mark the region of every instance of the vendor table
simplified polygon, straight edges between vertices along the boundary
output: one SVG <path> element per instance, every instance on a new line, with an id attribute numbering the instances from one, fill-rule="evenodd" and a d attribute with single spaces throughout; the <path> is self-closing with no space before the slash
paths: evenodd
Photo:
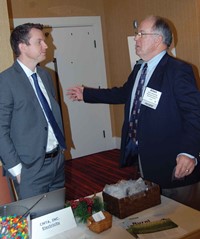
<path id="1" fill-rule="evenodd" d="M 135 214 L 129 217 L 140 218 L 144 217 L 149 218 L 153 217 L 158 216 L 162 218 L 170 218 L 174 222 L 182 229 L 186 232 L 186 235 L 177 237 L 177 238 L 192 239 L 200 239 L 200 211 L 198 211 L 175 201 L 166 197 L 161 196 L 161 204 L 145 210 L 141 212 Z M 128 239 L 134 239 L 134 237 L 130 234 L 122 227 L 119 225 L 126 219 L 119 219 L 113 216 L 113 222 L 111 228 L 98 234 L 95 233 L 89 230 L 86 224 L 80 224 L 75 228 L 67 231 L 56 236 L 57 239 L 123 239 L 121 238 Z M 102 196 L 102 194 L 98 192 L 97 196 Z M 55 237 L 50 237 L 50 239 L 55 239 Z M 160 239 L 159 237 L 154 239 Z"/>

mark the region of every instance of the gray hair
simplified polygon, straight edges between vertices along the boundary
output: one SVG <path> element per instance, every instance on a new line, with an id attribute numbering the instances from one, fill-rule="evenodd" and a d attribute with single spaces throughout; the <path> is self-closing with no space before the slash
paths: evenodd
<path id="1" fill-rule="evenodd" d="M 172 31 L 166 19 L 163 18 L 158 16 L 154 16 L 150 17 L 154 22 L 154 24 L 152 28 L 152 29 L 161 35 L 162 35 L 163 39 L 163 43 L 167 45 L 167 47 L 171 47 L 170 46 L 172 42 Z"/>

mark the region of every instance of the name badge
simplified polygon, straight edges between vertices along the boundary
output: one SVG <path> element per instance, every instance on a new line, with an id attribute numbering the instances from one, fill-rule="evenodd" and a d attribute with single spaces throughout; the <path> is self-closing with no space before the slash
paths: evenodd
<path id="1" fill-rule="evenodd" d="M 153 109 L 156 109 L 160 99 L 162 93 L 161 92 L 148 87 L 146 87 L 142 102 L 140 103 L 142 104 Z"/>

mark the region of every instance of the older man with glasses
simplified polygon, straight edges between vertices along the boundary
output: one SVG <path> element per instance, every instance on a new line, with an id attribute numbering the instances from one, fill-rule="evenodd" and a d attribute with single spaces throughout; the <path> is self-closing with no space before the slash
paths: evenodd
<path id="1" fill-rule="evenodd" d="M 193 71 L 190 65 L 169 55 L 167 51 L 172 42 L 172 32 L 167 20 L 158 16 L 150 16 L 142 21 L 135 36 L 135 46 L 136 54 L 143 60 L 136 64 L 127 81 L 122 87 L 115 87 L 111 89 L 93 89 L 79 86 L 68 89 L 67 94 L 73 100 L 83 100 L 88 103 L 125 104 L 125 117 L 122 130 L 121 145 L 121 154 L 120 163 L 121 167 L 127 166 L 133 164 L 136 157 L 139 157 L 140 172 L 144 179 L 152 181 L 159 184 L 164 193 L 173 193 L 177 190 L 170 190 L 190 185 L 197 185 L 196 183 L 200 181 L 200 164 L 198 164 L 200 148 L 200 94 L 197 88 Z"/>

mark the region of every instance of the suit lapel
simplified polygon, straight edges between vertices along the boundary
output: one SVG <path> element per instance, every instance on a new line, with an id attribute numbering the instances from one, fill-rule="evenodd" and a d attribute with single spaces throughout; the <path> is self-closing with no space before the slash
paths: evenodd
<path id="1" fill-rule="evenodd" d="M 158 91 L 162 92 L 162 89 L 164 77 L 166 65 L 168 60 L 170 56 L 167 54 L 166 53 L 158 64 L 153 73 L 147 85 L 147 87 L 151 88 Z M 141 105 L 140 118 L 144 112 L 149 108 L 147 107 L 141 107 L 144 105 Z"/>
<path id="2" fill-rule="evenodd" d="M 16 80 L 22 81 L 23 85 L 25 85 L 26 90 L 30 96 L 33 100 L 36 99 L 34 90 L 27 76 L 24 71 L 21 67 L 17 61 L 15 61 L 14 65 L 13 65 L 17 73 L 16 74 L 17 78 L 16 76 L 17 79 Z"/>
<path id="3" fill-rule="evenodd" d="M 162 88 L 164 78 L 163 76 L 165 72 L 166 65 L 169 58 L 169 55 L 167 54 L 166 53 L 158 64 L 153 73 L 147 85 L 147 87 L 160 91 L 161 91 L 161 86 Z"/>
<path id="4" fill-rule="evenodd" d="M 44 73 L 45 72 L 39 69 L 41 68 L 38 68 L 37 71 L 42 81 L 48 95 L 51 105 L 52 112 L 53 110 L 54 112 L 55 100 L 51 87 L 49 80 L 47 77 L 48 76 Z"/>
<path id="5" fill-rule="evenodd" d="M 38 100 L 34 90 L 30 82 L 30 81 L 24 71 L 21 67 L 17 61 L 15 61 L 14 65 L 13 65 L 17 73 L 16 72 L 17 79 L 15 79 L 23 82 L 21 83 L 25 86 L 26 92 L 27 94 L 28 92 L 28 96 L 33 100 L 31 101 L 35 107 L 35 109 L 38 113 L 40 112 L 43 116 L 46 122 L 46 119 L 45 119 L 43 111 Z M 46 83 L 45 86 L 46 88 Z"/>

